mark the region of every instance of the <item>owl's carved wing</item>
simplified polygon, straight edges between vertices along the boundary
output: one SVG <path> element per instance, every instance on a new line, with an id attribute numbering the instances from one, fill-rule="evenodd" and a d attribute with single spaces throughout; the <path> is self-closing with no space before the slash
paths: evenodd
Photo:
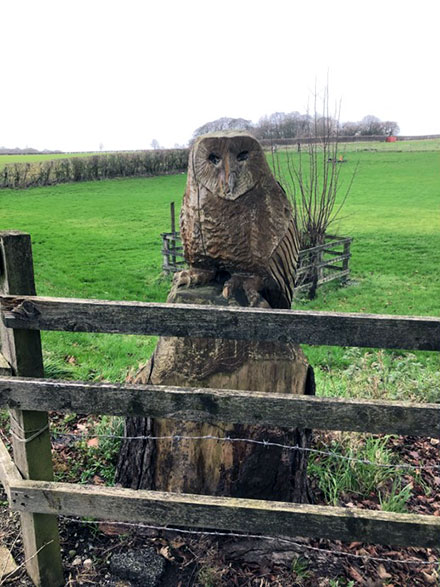
<path id="1" fill-rule="evenodd" d="M 269 260 L 269 274 L 277 285 L 276 290 L 272 289 L 268 292 L 269 302 L 273 308 L 285 308 L 290 309 L 292 302 L 295 283 L 295 275 L 298 261 L 299 251 L 299 242 L 297 226 L 293 215 L 291 215 L 288 223 L 286 232 L 273 252 Z"/>

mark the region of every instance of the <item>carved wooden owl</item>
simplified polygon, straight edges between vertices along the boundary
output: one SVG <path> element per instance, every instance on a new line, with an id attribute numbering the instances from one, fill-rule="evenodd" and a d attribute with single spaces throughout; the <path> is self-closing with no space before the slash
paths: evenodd
<path id="1" fill-rule="evenodd" d="M 261 146 L 256 139 L 247 133 L 234 131 L 208 134 L 198 138 L 190 151 L 188 177 L 181 213 L 181 234 L 186 260 L 190 266 L 190 271 L 186 273 L 186 284 L 205 282 L 220 276 L 229 278 L 225 285 L 224 293 L 226 297 L 240 289 L 250 305 L 269 305 L 276 308 L 290 308 L 294 289 L 294 278 L 298 257 L 298 236 L 292 209 L 284 191 L 272 175 Z M 185 283 L 185 279 L 180 279 L 180 283 Z"/>

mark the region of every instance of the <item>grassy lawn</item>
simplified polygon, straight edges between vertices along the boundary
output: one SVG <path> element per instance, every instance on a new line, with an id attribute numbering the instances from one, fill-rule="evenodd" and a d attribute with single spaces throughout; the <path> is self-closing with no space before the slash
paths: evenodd
<path id="1" fill-rule="evenodd" d="M 36 188 L 23 191 L 0 190 L 0 229 L 19 229 L 32 233 L 38 294 L 126 300 L 165 301 L 170 281 L 161 277 L 160 233 L 169 229 L 169 201 L 180 203 L 185 184 L 185 175 L 124 179 Z M 331 232 L 353 236 L 351 268 L 352 279 L 348 287 L 340 288 L 332 284 L 321 288 L 317 299 L 312 302 L 300 300 L 295 304 L 297 308 L 416 315 L 440 315 L 440 276 L 440 173 L 440 140 L 404 143 L 365 143 L 367 150 L 360 143 L 344 146 L 346 162 L 342 171 L 347 179 L 359 161 L 359 167 L 352 191 L 343 212 L 343 218 Z M 141 337 L 60 333 L 43 333 L 46 367 L 49 376 L 123 380 L 128 370 L 147 358 L 154 345 L 155 340 Z M 365 361 L 377 364 L 378 352 L 367 353 L 363 350 L 321 347 L 305 349 L 316 369 L 321 393 L 359 395 L 361 386 L 367 395 L 380 395 L 403 359 L 406 371 L 419 381 L 416 371 L 425 371 L 427 380 L 417 391 L 417 397 L 436 390 L 440 397 L 437 374 L 440 369 L 438 357 L 427 353 L 381 353 L 379 384 L 372 382 Z M 402 394 L 402 389 L 396 383 L 391 394 Z M 356 378 L 349 370 L 356 366 Z M 356 380 L 360 389 L 351 389 Z"/>
<path id="2" fill-rule="evenodd" d="M 0 229 L 19 229 L 32 234 L 37 288 L 40 295 L 120 300 L 165 301 L 170 280 L 161 276 L 161 232 L 170 230 L 169 203 L 174 200 L 179 207 L 187 178 L 182 175 L 124 179 L 72 184 L 18 191 L 0 190 Z M 304 309 L 440 316 L 440 167 L 440 142 L 428 141 L 409 151 L 404 144 L 368 143 L 343 146 L 346 162 L 341 170 L 346 183 L 359 162 L 354 185 L 339 223 L 330 232 L 353 236 L 350 283 L 342 288 L 333 283 L 319 289 L 316 300 L 297 299 L 294 307 Z M 403 399 L 440 402 L 440 353 L 421 353 L 333 347 L 303 347 L 314 368 L 318 395 Z M 122 381 L 150 356 L 156 342 L 156 337 L 122 336 L 99 334 L 42 332 L 46 377 Z M 406 512 L 414 495 L 430 496 L 433 490 L 428 483 L 421 486 L 397 469 L 379 468 L 335 458 L 328 459 L 313 455 L 308 469 L 325 502 L 337 505 L 353 501 L 357 504 L 375 494 L 382 510 Z M 107 439 L 90 449 L 85 441 L 79 441 L 67 466 L 62 455 L 55 465 L 57 480 L 89 482 L 96 476 L 111 484 L 120 441 Z M 316 435 L 314 447 L 334 453 L 387 465 L 398 460 L 393 451 L 393 438 L 344 433 L 328 436 Z M 122 418 L 81 419 L 90 433 L 122 434 Z M 59 431 L 69 430 L 69 423 L 75 416 L 55 417 L 51 425 Z M 280 152 L 281 163 L 285 165 L 285 152 Z"/>
<path id="3" fill-rule="evenodd" d="M 6 190 L 0 191 L 0 225 L 3 230 L 13 228 L 28 231 L 32 236 L 38 294 L 45 295 L 123 300 L 164 301 L 169 287 L 169 281 L 161 279 L 161 232 L 169 229 L 169 201 L 181 199 L 186 180 L 184 175 L 143 179 L 131 179 L 81 183 L 19 191 Z M 144 337 L 57 333 L 42 333 L 48 376 L 123 380 L 128 369 L 148 357 L 154 345 L 154 340 Z"/>
<path id="4" fill-rule="evenodd" d="M 359 165 L 351 193 L 341 214 L 342 218 L 329 232 L 353 236 L 351 267 L 351 284 L 343 289 L 331 284 L 320 289 L 317 300 L 298 302 L 297 307 L 307 309 L 440 316 L 440 277 L 437 269 L 440 265 L 440 152 L 416 143 L 416 151 L 386 151 L 396 143 L 369 143 L 368 150 L 358 150 L 360 144 L 342 146 L 346 159 L 340 175 L 346 186 L 355 167 Z M 422 400 L 440 398 L 440 363 L 438 355 L 426 353 L 369 352 L 359 349 L 317 347 L 306 349 L 309 359 L 316 369 L 319 392 L 332 395 L 407 397 Z M 391 381 L 405 381 L 406 385 L 395 386 Z M 415 142 L 397 143 L 405 148 Z M 438 141 L 419 141 L 425 143 L 438 145 Z M 280 153 L 281 163 L 285 163 L 285 153 Z M 406 368 L 407 376 L 400 375 Z"/>
<path id="5" fill-rule="evenodd" d="M 94 155 L 100 153 L 94 153 L 92 152 L 88 153 L 84 153 L 72 153 L 50 154 L 28 154 L 24 155 L 16 154 L 8 155 L 0 154 L 0 169 L 2 169 L 5 165 L 9 164 L 18 163 L 30 163 L 38 161 L 45 161 L 57 159 L 62 159 L 74 157 L 84 157 Z"/>
<path id="6" fill-rule="evenodd" d="M 341 152 L 352 152 L 367 151 L 376 152 L 380 151 L 389 152 L 403 152 L 426 151 L 436 151 L 440 150 L 440 139 L 434 139 L 414 140 L 398 141 L 388 143 L 384 141 L 363 141 L 347 143 L 341 142 L 340 147 Z M 287 149 L 296 151 L 298 146 L 294 145 L 292 146 L 287 146 Z M 303 146 L 303 150 L 305 150 L 306 146 Z"/>

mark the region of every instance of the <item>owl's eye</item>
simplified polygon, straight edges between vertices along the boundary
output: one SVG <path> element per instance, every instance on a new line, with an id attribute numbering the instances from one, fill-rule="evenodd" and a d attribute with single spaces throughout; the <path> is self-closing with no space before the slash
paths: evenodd
<path id="1" fill-rule="evenodd" d="M 212 153 L 208 156 L 208 160 L 215 165 L 217 165 L 220 161 L 220 157 L 213 153 Z"/>
<path id="2" fill-rule="evenodd" d="M 241 151 L 237 156 L 237 160 L 239 161 L 243 161 L 247 160 L 249 156 L 249 152 L 247 151 Z"/>

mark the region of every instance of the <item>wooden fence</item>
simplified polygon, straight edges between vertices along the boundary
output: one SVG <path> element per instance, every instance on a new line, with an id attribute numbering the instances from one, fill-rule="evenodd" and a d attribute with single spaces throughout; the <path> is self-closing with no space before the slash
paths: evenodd
<path id="1" fill-rule="evenodd" d="M 35 296 L 30 239 L 28 235 L 16 232 L 0 232 L 2 336 L 4 354 L 12 368 L 13 376 L 0 378 L 0 407 L 10 409 L 14 460 L 10 458 L 6 447 L 0 443 L 0 479 L 5 487 L 11 508 L 21 513 L 21 522 L 28 572 L 35 584 L 52 587 L 64 584 L 57 524 L 57 515 L 82 516 L 121 521 L 267 534 L 278 536 L 307 536 L 398 545 L 438 547 L 440 543 L 440 518 L 432 516 L 222 497 L 181 494 L 53 482 L 48 410 L 56 410 L 62 413 L 110 414 L 284 426 L 440 437 L 440 406 L 435 404 L 337 399 L 217 389 L 197 389 L 163 386 L 51 381 L 44 378 L 39 330 L 99 332 L 173 336 L 218 337 L 249 340 L 288 341 L 300 343 L 428 350 L 440 351 L 440 318 L 410 317 L 236 308 L 52 298 Z"/>
<path id="2" fill-rule="evenodd" d="M 296 291 L 311 288 L 315 282 L 316 287 L 337 279 L 345 282 L 349 275 L 349 260 L 351 256 L 350 247 L 353 238 L 327 235 L 326 242 L 322 245 L 300 251 L 298 267 L 296 274 Z M 163 272 L 172 273 L 182 270 L 186 265 L 183 254 L 183 248 L 179 232 L 172 231 L 160 234 L 162 238 Z"/>
<path id="3" fill-rule="evenodd" d="M 300 251 L 295 280 L 296 284 L 295 290 L 298 291 L 313 288 L 314 290 L 321 285 L 337 279 L 344 283 L 348 278 L 350 272 L 349 267 L 349 260 L 351 256 L 350 248 L 353 238 L 330 235 L 326 235 L 324 244 Z M 171 201 L 170 208 L 171 232 L 161 233 L 162 241 L 163 271 L 169 274 L 182 270 L 186 266 L 180 234 L 176 229 L 175 210 L 175 204 Z"/>

